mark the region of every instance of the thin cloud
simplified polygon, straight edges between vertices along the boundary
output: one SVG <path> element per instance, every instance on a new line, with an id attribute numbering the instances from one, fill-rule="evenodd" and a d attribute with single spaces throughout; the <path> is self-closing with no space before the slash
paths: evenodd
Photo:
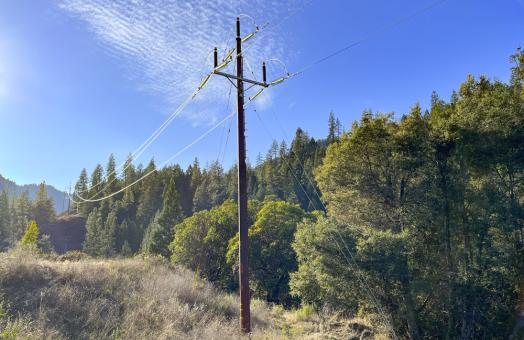
<path id="1" fill-rule="evenodd" d="M 263 0 L 241 1 L 220 0 L 216 1 L 199 0 L 187 2 L 176 1 L 80 0 L 64 0 L 59 3 L 59 7 L 68 14 L 86 23 L 89 30 L 93 32 L 108 52 L 123 60 L 126 71 L 132 80 L 136 81 L 138 89 L 148 91 L 159 96 L 169 108 L 174 108 L 196 88 L 203 77 L 212 67 L 212 50 L 216 45 L 222 54 L 234 44 L 234 33 L 235 17 L 240 13 L 248 13 L 262 27 L 266 22 L 276 24 L 298 9 L 302 4 L 298 1 L 271 1 Z M 263 60 L 270 58 L 283 58 L 285 36 L 275 31 L 267 30 L 245 45 L 245 56 L 252 65 L 260 65 Z M 210 110 L 208 106 L 224 100 L 224 95 L 227 91 L 228 83 L 223 79 L 214 79 L 202 94 L 197 97 L 197 102 L 191 111 L 191 121 L 209 121 L 209 115 L 217 117 L 219 110 Z M 256 28 L 251 19 L 242 16 L 244 35 Z M 206 114 L 199 114 L 201 108 L 206 108 Z"/>

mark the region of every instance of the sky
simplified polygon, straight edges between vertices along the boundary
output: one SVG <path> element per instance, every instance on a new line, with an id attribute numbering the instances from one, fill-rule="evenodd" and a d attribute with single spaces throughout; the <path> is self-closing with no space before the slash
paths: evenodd
<path id="1" fill-rule="evenodd" d="M 21 184 L 46 182 L 60 189 L 73 185 L 84 166 L 90 173 L 98 162 L 104 164 L 112 152 L 119 163 L 140 146 L 171 114 L 179 112 L 163 132 L 135 162 L 146 163 L 153 157 L 158 165 L 178 163 L 185 168 L 197 156 L 203 166 L 217 159 L 228 169 L 236 160 L 235 90 L 225 78 L 215 76 L 182 111 L 176 110 L 189 97 L 212 68 L 212 48 L 217 46 L 222 57 L 234 43 L 235 18 L 240 15 L 243 36 L 259 28 L 256 36 L 244 44 L 245 77 L 261 79 L 261 63 L 266 60 L 269 80 L 300 70 L 348 45 L 360 43 L 333 57 L 306 69 L 303 73 L 267 90 L 246 107 L 248 157 L 254 163 L 258 153 L 265 154 L 273 139 L 290 141 L 298 126 L 317 139 L 326 137 L 329 112 L 333 111 L 347 129 L 366 110 L 393 112 L 398 118 L 417 103 L 427 109 L 433 90 L 446 100 L 469 74 L 507 81 L 510 75 L 510 56 L 520 46 L 524 47 L 524 0 L 449 0 L 445 1 L 327 0 L 172 1 L 84 0 L 2 0 L 0 4 L 0 174 Z M 225 71 L 235 72 L 233 64 Z"/>

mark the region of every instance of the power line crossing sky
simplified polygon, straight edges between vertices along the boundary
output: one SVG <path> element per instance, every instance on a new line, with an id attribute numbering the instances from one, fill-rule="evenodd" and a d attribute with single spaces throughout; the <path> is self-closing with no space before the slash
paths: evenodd
<path id="1" fill-rule="evenodd" d="M 434 1 L 262 1 L 109 1 L 89 0 L 38 1 L 23 0 L 0 2 L 0 173 L 22 184 L 42 181 L 63 188 L 76 178 L 83 167 L 91 171 L 97 162 L 104 164 L 112 151 L 120 162 L 141 144 L 193 90 L 212 65 L 212 48 L 217 45 L 222 54 L 234 43 L 234 17 L 242 12 L 243 34 L 267 23 L 269 27 L 246 44 L 246 60 L 259 78 L 261 61 L 273 58 L 281 60 L 292 72 L 423 8 Z M 347 128 L 366 109 L 395 112 L 399 117 L 418 101 L 425 108 L 434 89 L 446 100 L 469 73 L 505 80 L 509 77 L 509 56 L 524 43 L 524 2 L 517 0 L 488 1 L 448 0 L 415 17 L 372 37 L 271 90 L 254 105 L 268 126 L 274 125 L 270 108 L 275 110 L 290 137 L 298 125 L 316 137 L 326 136 L 328 114 L 332 109 Z M 216 77 L 187 109 L 144 154 L 139 161 L 145 162 L 154 156 L 159 164 L 225 117 L 229 87 L 227 80 Z M 185 167 L 196 155 L 205 163 L 215 160 L 225 141 L 224 132 L 230 125 L 224 123 L 224 128 L 217 130 L 177 159 Z M 248 154 L 253 163 L 258 152 L 265 153 L 270 142 L 251 110 L 247 110 Z M 235 161 L 235 136 L 231 136 L 224 158 L 226 168 Z M 286 72 L 280 62 L 268 62 L 269 80 Z M 283 139 L 280 127 L 273 135 Z"/>

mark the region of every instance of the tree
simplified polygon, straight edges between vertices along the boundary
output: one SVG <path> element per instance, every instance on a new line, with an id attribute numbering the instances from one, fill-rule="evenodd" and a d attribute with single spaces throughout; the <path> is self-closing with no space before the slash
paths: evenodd
<path id="1" fill-rule="evenodd" d="M 136 197 L 138 205 L 136 215 L 136 222 L 142 231 L 143 232 L 149 225 L 153 219 L 156 213 L 161 207 L 162 203 L 163 183 L 161 176 L 157 170 L 154 160 L 151 160 L 144 170 L 144 173 L 152 173 L 142 181 L 141 180 L 138 190 L 138 198 Z"/>
<path id="2" fill-rule="evenodd" d="M 116 217 L 113 213 L 108 216 L 108 220 L 104 224 L 100 210 L 95 207 L 89 215 L 86 222 L 86 237 L 84 245 L 84 251 L 93 256 L 110 256 L 114 254 L 114 238 L 113 233 L 116 223 Z"/>
<path id="3" fill-rule="evenodd" d="M 250 257 L 249 261 L 254 293 L 270 302 L 276 302 L 289 305 L 294 302 L 289 293 L 289 274 L 297 269 L 296 255 L 291 245 L 297 225 L 307 216 L 299 206 L 281 201 L 267 200 L 263 205 L 256 217 L 256 221 L 249 230 L 250 246 Z M 237 269 L 238 249 L 238 235 L 229 242 L 227 254 L 227 263 Z"/>
<path id="4" fill-rule="evenodd" d="M 196 213 L 180 222 L 175 228 L 176 232 L 174 240 L 169 246 L 172 253 L 171 260 L 176 264 L 183 265 L 199 273 L 202 277 L 214 282 L 222 288 L 232 290 L 237 287 L 237 278 L 234 274 L 232 268 L 226 261 L 226 253 L 230 239 L 237 233 L 238 226 L 237 203 L 232 200 L 227 200 L 222 205 L 215 207 L 208 211 L 204 210 Z M 250 200 L 248 206 L 251 223 L 260 207 L 259 202 Z"/>
<path id="5" fill-rule="evenodd" d="M 55 219 L 55 213 L 53 200 L 47 196 L 46 184 L 43 181 L 39 186 L 37 194 L 36 199 L 33 206 L 33 213 L 34 219 L 38 225 L 43 225 L 47 224 Z"/>
<path id="6" fill-rule="evenodd" d="M 36 221 L 32 220 L 29 224 L 26 231 L 21 240 L 21 245 L 26 246 L 34 246 L 36 247 L 38 243 L 39 233 L 39 229 L 37 224 Z"/>
<path id="7" fill-rule="evenodd" d="M 328 132 L 327 141 L 328 145 L 334 142 L 338 139 L 340 132 L 340 123 L 336 117 L 335 119 L 334 113 L 330 112 L 329 116 L 328 125 Z"/>
<path id="8" fill-rule="evenodd" d="M 359 285 L 359 281 L 354 277 L 360 275 L 353 267 L 349 266 L 346 258 L 347 254 L 342 253 L 340 249 L 345 249 L 346 244 L 354 254 L 355 248 L 355 241 L 349 229 L 322 215 L 316 214 L 316 218 L 299 223 L 292 246 L 297 256 L 298 269 L 290 275 L 290 287 L 292 295 L 300 298 L 302 303 L 314 306 L 316 310 L 320 312 L 325 308 L 331 310 L 344 311 L 351 315 L 356 314 L 365 289 Z M 374 305 L 370 304 L 367 310 L 374 310 Z"/>
<path id="9" fill-rule="evenodd" d="M 226 188 L 224 178 L 224 174 L 222 166 L 215 160 L 204 173 L 202 181 L 196 189 L 193 201 L 193 210 L 196 211 L 204 210 L 222 204 L 226 198 Z"/>
<path id="10" fill-rule="evenodd" d="M 27 191 L 23 191 L 15 200 L 11 214 L 12 219 L 11 228 L 10 243 L 15 244 L 19 240 L 20 240 L 30 222 L 33 217 L 33 207 L 31 202 L 29 199 L 29 195 Z"/>
<path id="11" fill-rule="evenodd" d="M 88 177 L 87 172 L 85 168 L 83 168 L 74 189 L 73 199 L 76 201 L 80 201 L 79 196 L 84 197 L 82 198 L 87 198 L 88 192 Z M 87 209 L 87 205 L 80 202 L 73 202 L 73 207 L 77 212 L 86 217 L 88 213 Z"/>
<path id="12" fill-rule="evenodd" d="M 97 164 L 91 175 L 90 181 L 91 185 L 88 192 L 88 199 L 95 199 L 103 196 L 104 183 L 103 176 L 103 167 L 99 164 Z M 95 202 L 91 203 L 86 202 L 87 207 L 86 209 L 90 212 L 94 207 L 98 207 L 99 203 Z"/>
<path id="13" fill-rule="evenodd" d="M 11 226 L 11 218 L 9 208 L 9 199 L 7 193 L 4 189 L 0 194 L 0 251 L 8 247 L 10 242 L 9 241 L 10 232 Z"/>
<path id="14" fill-rule="evenodd" d="M 163 205 L 160 211 L 158 212 L 146 231 L 142 245 L 142 251 L 145 253 L 163 255 L 161 256 L 167 257 L 171 256 L 168 246 L 173 239 L 174 233 L 173 233 L 175 225 L 182 219 L 182 210 L 180 206 L 178 192 L 176 191 L 174 178 L 172 176 L 163 194 Z"/>

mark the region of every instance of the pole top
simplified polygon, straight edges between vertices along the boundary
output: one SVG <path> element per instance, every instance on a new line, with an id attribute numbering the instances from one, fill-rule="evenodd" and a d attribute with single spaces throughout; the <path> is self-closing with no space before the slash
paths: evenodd
<path id="1" fill-rule="evenodd" d="M 236 25 L 237 37 L 240 37 L 240 17 L 237 17 L 236 20 Z"/>

